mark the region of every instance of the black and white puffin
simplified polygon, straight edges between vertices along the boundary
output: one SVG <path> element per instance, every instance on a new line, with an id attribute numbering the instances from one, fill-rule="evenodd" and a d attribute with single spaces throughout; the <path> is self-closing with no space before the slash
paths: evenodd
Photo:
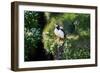
<path id="1" fill-rule="evenodd" d="M 62 39 L 66 38 L 65 37 L 65 35 L 64 30 L 62 26 L 60 26 L 59 29 L 58 34 L 59 32 L 59 37 Z"/>
<path id="2" fill-rule="evenodd" d="M 65 34 L 62 26 L 56 25 L 54 31 L 55 35 L 61 39 L 64 39 L 65 38 Z"/>

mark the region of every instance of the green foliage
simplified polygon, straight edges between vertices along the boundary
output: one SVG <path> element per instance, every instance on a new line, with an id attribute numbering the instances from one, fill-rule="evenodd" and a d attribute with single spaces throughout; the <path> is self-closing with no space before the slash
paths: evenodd
<path id="1" fill-rule="evenodd" d="M 24 11 L 24 24 L 25 22 L 24 31 L 24 42 L 25 40 L 24 44 L 25 52 L 24 50 L 25 56 L 24 54 L 25 58 L 25 61 L 27 61 L 31 60 L 32 56 L 34 59 L 34 56 L 39 54 L 40 53 L 36 54 L 36 50 L 39 49 L 40 49 L 40 42 L 42 41 L 44 48 L 47 52 L 53 54 L 51 55 L 55 55 L 57 47 L 57 45 L 58 47 L 60 43 L 61 42 L 57 41 L 57 36 L 55 36 L 54 32 L 55 24 L 59 24 L 59 25 L 64 27 L 64 31 L 66 35 L 65 39 L 64 40 L 64 44 L 62 59 L 85 59 L 90 58 L 90 16 L 89 14 L 73 13 L 58 13 L 40 12 L 28 11 Z"/>
<path id="2" fill-rule="evenodd" d="M 55 24 L 58 23 L 60 23 L 58 24 L 64 27 L 64 32 L 66 33 L 66 37 L 64 41 L 65 42 L 64 45 L 64 49 L 63 47 L 64 53 L 63 51 L 62 59 L 85 59 L 90 58 L 90 15 L 88 14 L 82 14 L 68 13 L 56 14 L 50 13 L 52 14 L 49 14 L 51 18 L 49 20 L 49 22 L 48 22 L 46 27 L 45 27 L 43 32 L 48 34 L 44 34 L 43 37 L 44 46 L 48 52 L 51 52 L 54 56 L 59 42 L 60 41 L 56 42 L 57 40 L 57 36 L 55 36 L 54 32 Z"/>
<path id="3" fill-rule="evenodd" d="M 69 48 L 71 49 L 66 48 L 65 50 L 64 48 L 63 58 L 61 59 L 83 59 L 90 58 L 90 55 L 89 57 L 90 53 L 89 49 L 81 48 Z"/>
<path id="4" fill-rule="evenodd" d="M 25 47 L 25 60 L 30 60 L 29 56 L 30 58 L 30 56 L 34 56 L 37 48 L 38 48 L 39 41 L 40 41 L 42 37 L 41 32 L 42 28 L 41 30 L 39 23 L 38 25 L 38 19 L 39 13 L 30 11 L 25 11 L 24 14 L 25 25 L 24 30 L 24 39 L 25 43 L 24 41 Z"/>

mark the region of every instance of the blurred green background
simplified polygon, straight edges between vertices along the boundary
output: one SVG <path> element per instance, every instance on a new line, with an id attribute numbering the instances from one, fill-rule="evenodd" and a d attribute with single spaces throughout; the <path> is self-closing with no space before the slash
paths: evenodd
<path id="1" fill-rule="evenodd" d="M 61 58 L 62 60 L 69 59 L 86 59 L 90 58 L 90 14 L 74 13 L 62 13 L 46 12 L 42 12 L 28 11 L 24 11 L 24 24 L 25 22 L 24 29 L 24 46 L 25 44 L 24 59 L 26 61 L 35 61 L 48 60 L 52 60 L 56 59 L 54 57 L 56 52 L 55 49 L 57 49 L 57 46 L 59 42 L 57 43 L 56 41 L 57 39 L 54 33 L 55 25 L 58 24 L 64 27 L 64 31 L 66 35 L 64 42 L 65 42 L 63 46 L 63 52 Z"/>

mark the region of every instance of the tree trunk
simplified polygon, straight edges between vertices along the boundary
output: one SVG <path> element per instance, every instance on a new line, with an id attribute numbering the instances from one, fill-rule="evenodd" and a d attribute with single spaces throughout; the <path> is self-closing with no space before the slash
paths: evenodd
<path id="1" fill-rule="evenodd" d="M 57 47 L 55 51 L 54 59 L 57 60 L 62 60 L 62 58 L 64 47 L 64 42 L 63 44 L 59 46 L 59 44 Z"/>

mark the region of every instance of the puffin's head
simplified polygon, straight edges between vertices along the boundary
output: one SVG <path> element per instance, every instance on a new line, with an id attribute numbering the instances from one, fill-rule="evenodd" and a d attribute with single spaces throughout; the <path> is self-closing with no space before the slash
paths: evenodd
<path id="1" fill-rule="evenodd" d="M 59 29 L 59 24 L 58 26 L 56 23 L 55 28 Z"/>

